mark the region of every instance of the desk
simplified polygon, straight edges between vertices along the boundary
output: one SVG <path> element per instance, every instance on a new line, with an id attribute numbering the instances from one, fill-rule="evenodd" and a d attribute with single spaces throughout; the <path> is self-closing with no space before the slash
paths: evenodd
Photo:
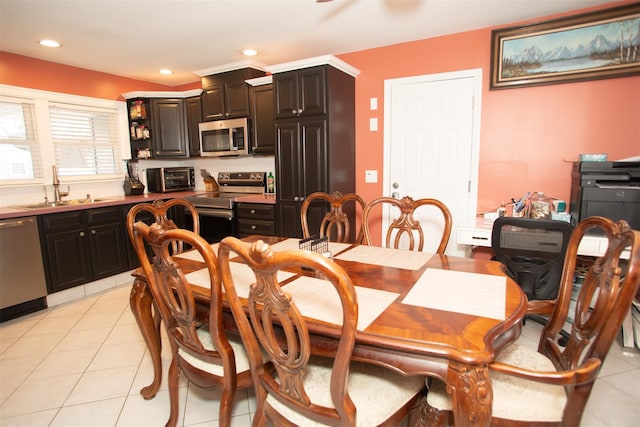
<path id="1" fill-rule="evenodd" d="M 479 219 L 473 227 L 459 227 L 457 234 L 457 243 L 461 245 L 487 247 L 491 247 L 492 223 Z M 578 248 L 578 255 L 598 257 L 603 255 L 607 248 L 608 243 L 606 238 L 594 235 L 586 235 L 582 240 Z M 628 249 L 622 253 L 622 258 L 628 259 L 630 253 Z"/>
<path id="2" fill-rule="evenodd" d="M 348 273 L 356 286 L 395 292 L 398 296 L 366 329 L 357 331 L 353 359 L 381 365 L 408 375 L 436 376 L 448 383 L 452 390 L 456 423 L 463 426 L 489 425 L 491 415 L 492 393 L 487 365 L 508 345 L 519 337 L 527 302 L 526 297 L 517 284 L 510 279 L 506 279 L 504 320 L 495 319 L 404 304 L 402 301 L 427 268 L 504 276 L 498 262 L 440 255 L 426 255 L 424 264 L 417 270 L 397 268 L 339 259 L 341 254 L 334 252 L 335 259 Z M 154 365 L 154 379 L 152 384 L 140 391 L 145 398 L 152 398 L 159 388 L 161 377 L 159 322 L 154 320 L 152 314 L 152 299 L 143 277 L 137 274 L 131 293 L 131 308 L 149 348 Z M 313 333 L 312 342 L 314 351 L 328 355 L 336 345 L 340 332 L 339 328 L 311 322 L 308 330 Z M 203 264 L 194 259 L 180 259 L 179 263 L 185 274 L 203 268 Z M 194 295 L 206 306 L 208 289 L 193 285 Z M 244 240 L 251 241 L 261 238 L 272 245 L 285 239 L 263 236 L 251 236 Z M 345 251 L 353 250 L 357 245 L 346 246 Z"/>

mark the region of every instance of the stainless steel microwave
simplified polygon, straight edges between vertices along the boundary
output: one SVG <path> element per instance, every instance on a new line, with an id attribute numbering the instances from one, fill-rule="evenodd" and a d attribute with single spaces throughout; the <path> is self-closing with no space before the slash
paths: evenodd
<path id="1" fill-rule="evenodd" d="M 146 170 L 147 182 L 147 187 L 149 192 L 158 193 L 163 193 L 179 191 L 187 191 L 195 189 L 195 175 L 193 167 L 163 167 L 161 168 L 150 168 Z"/>
<path id="2" fill-rule="evenodd" d="M 239 119 L 218 120 L 199 124 L 200 148 L 200 155 L 207 157 L 240 156 L 249 154 L 250 146 L 248 135 L 249 133 L 248 126 L 249 122 L 247 118 L 237 118 Z"/>

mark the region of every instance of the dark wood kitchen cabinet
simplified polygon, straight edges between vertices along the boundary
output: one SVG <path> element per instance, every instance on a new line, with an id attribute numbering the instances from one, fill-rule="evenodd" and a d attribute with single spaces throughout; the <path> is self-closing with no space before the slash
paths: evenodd
<path id="1" fill-rule="evenodd" d="M 276 235 L 275 216 L 275 205 L 271 204 L 251 203 L 241 203 L 237 203 L 237 229 L 238 237 L 244 237 L 255 234 L 272 236 Z"/>
<path id="2" fill-rule="evenodd" d="M 250 87 L 250 117 L 252 121 L 252 150 L 253 154 L 274 154 L 275 148 L 275 138 L 273 90 L 273 85 L 270 83 Z"/>
<path id="3" fill-rule="evenodd" d="M 187 129 L 187 138 L 189 150 L 189 157 L 196 157 L 200 156 L 200 148 L 199 125 L 203 120 L 201 98 L 201 96 L 196 96 L 185 98 Z"/>
<path id="4" fill-rule="evenodd" d="M 263 76 L 267 73 L 263 71 L 252 68 L 241 69 L 225 72 L 202 77 L 202 103 L 203 117 L 204 121 L 211 121 L 249 116 L 249 88 L 245 80 Z"/>
<path id="5" fill-rule="evenodd" d="M 129 267 L 127 258 L 126 233 L 119 206 L 91 209 L 43 215 L 39 217 L 40 234 L 48 293 L 56 292 L 126 271 Z"/>
<path id="6" fill-rule="evenodd" d="M 150 103 L 152 118 L 151 122 L 152 130 L 152 158 L 181 158 L 188 157 L 189 153 L 187 141 L 186 116 L 185 103 L 183 98 L 151 98 Z"/>
<path id="7" fill-rule="evenodd" d="M 274 101 L 275 119 L 281 119 L 299 117 L 306 117 L 318 115 L 324 115 L 327 113 L 326 66 L 317 66 L 303 69 L 274 74 L 273 80 L 274 92 Z"/>
<path id="8" fill-rule="evenodd" d="M 275 163 L 276 167 L 277 229 L 278 236 L 301 237 L 300 208 L 305 196 L 317 191 L 330 193 L 337 191 L 344 193 L 355 192 L 355 80 L 353 76 L 330 65 L 321 65 L 306 69 L 273 74 L 276 141 Z M 302 93 L 310 92 L 314 100 L 294 105 L 312 106 L 298 115 L 289 113 L 286 118 L 280 118 L 287 109 L 283 107 L 283 87 L 304 86 L 308 86 Z M 309 225 L 311 229 L 317 229 L 327 207 L 314 205 L 311 209 Z M 290 82 L 284 86 L 278 84 L 283 81 Z M 293 76 L 299 82 L 294 85 Z"/>

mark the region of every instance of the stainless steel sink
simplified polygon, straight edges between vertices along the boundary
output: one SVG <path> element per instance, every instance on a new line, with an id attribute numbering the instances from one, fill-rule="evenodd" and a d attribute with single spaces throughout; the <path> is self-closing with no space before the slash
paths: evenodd
<path id="1" fill-rule="evenodd" d="M 57 202 L 44 202 L 29 204 L 19 205 L 15 207 L 23 209 L 37 209 L 52 208 L 68 206 L 75 205 L 85 205 L 95 203 L 111 201 L 116 200 L 113 198 L 87 198 L 85 199 L 72 199 L 64 200 Z"/>

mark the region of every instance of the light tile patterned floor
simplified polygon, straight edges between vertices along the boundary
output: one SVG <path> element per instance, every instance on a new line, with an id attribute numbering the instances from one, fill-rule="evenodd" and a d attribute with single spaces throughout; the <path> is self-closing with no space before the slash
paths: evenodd
<path id="1" fill-rule="evenodd" d="M 135 427 L 164 425 L 169 415 L 168 394 L 165 381 L 155 399 L 145 400 L 139 394 L 140 388 L 149 383 L 152 376 L 151 361 L 129 308 L 130 284 L 1 324 L 0 325 L 0 425 L 25 427 L 50 426 L 70 427 L 111 426 Z M 612 427 L 637 426 L 640 421 L 640 350 L 624 349 L 616 342 L 610 353 L 592 393 L 582 425 L 590 427 Z M 218 402 L 219 395 L 216 389 L 203 390 L 183 380 L 181 384 L 181 413 L 178 426 L 217 426 Z M 249 426 L 254 408 L 253 392 L 240 391 L 235 404 L 233 427 Z M 534 345 L 540 327 L 533 322 L 526 322 L 522 338 Z M 166 370 L 170 357 L 169 351 L 163 350 L 163 361 Z"/>

